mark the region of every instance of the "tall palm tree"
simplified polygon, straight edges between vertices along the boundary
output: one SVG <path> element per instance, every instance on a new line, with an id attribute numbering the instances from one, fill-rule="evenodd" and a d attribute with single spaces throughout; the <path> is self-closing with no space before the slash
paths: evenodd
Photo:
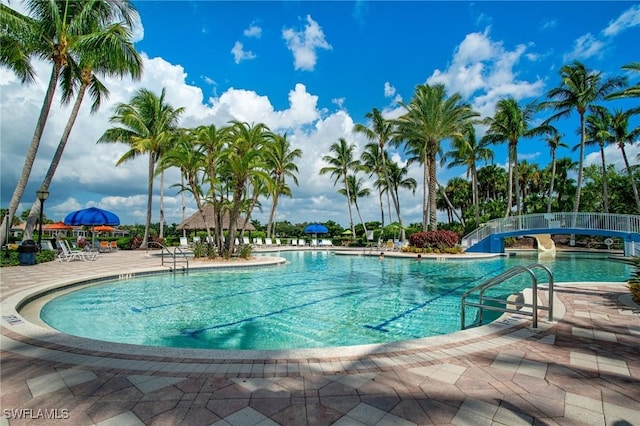
<path id="1" fill-rule="evenodd" d="M 578 162 L 574 161 L 568 157 L 558 158 L 556 163 L 557 171 L 557 178 L 558 188 L 557 192 L 558 196 L 557 198 L 559 211 L 567 211 L 573 208 L 570 198 L 576 192 L 575 181 L 569 177 L 569 172 L 576 169 L 578 166 Z"/>
<path id="2" fill-rule="evenodd" d="M 415 195 L 415 191 L 417 187 L 417 183 L 415 179 L 410 177 L 406 177 L 408 173 L 408 167 L 404 166 L 400 167 L 395 161 L 388 161 L 388 172 L 389 182 L 391 186 L 388 190 L 395 192 L 395 199 L 399 200 L 399 188 L 411 190 L 413 195 Z M 401 238 L 404 238 L 404 231 L 402 223 L 399 218 L 398 222 L 401 229 Z M 399 203 L 398 205 L 398 216 L 401 217 Z"/>
<path id="3" fill-rule="evenodd" d="M 384 228 L 385 224 L 385 219 L 383 198 L 384 190 L 387 186 L 387 176 L 386 171 L 383 171 L 384 165 L 383 166 L 382 158 L 387 156 L 386 152 L 381 155 L 379 145 L 376 143 L 368 143 L 365 148 L 361 156 L 362 165 L 365 172 L 369 173 L 369 177 L 377 176 L 376 177 L 374 185 L 378 190 L 378 195 L 381 213 L 381 227 Z M 389 214 L 391 214 L 390 196 L 387 193 L 387 202 Z M 389 158 L 385 158 L 385 165 L 388 159 Z"/>
<path id="4" fill-rule="evenodd" d="M 635 199 L 637 212 L 640 213 L 640 197 L 638 191 L 636 180 L 633 175 L 633 172 L 629 163 L 625 147 L 625 143 L 633 144 L 640 136 L 640 126 L 631 131 L 628 130 L 630 117 L 633 112 L 632 110 L 626 111 L 615 110 L 611 117 L 611 130 L 613 139 L 621 151 L 627 173 L 630 179 Z"/>
<path id="5" fill-rule="evenodd" d="M 607 176 L 607 171 L 604 146 L 614 138 L 610 132 L 612 116 L 606 108 L 593 108 L 592 113 L 586 117 L 586 136 L 585 145 L 592 145 L 596 144 L 599 146 L 601 161 L 603 189 L 603 213 L 609 213 L 609 198 Z M 574 149 L 579 148 L 578 144 Z"/>
<path id="6" fill-rule="evenodd" d="M 579 210 L 584 163 L 584 152 L 586 137 L 586 130 L 585 115 L 589 107 L 599 100 L 603 99 L 614 90 L 625 85 L 626 79 L 619 77 L 615 77 L 603 80 L 601 72 L 589 70 L 583 63 L 576 61 L 571 64 L 563 66 L 560 70 L 561 82 L 559 86 L 548 91 L 546 96 L 551 100 L 540 103 L 540 109 L 552 108 L 555 113 L 545 121 L 549 123 L 563 117 L 569 116 L 573 110 L 578 111 L 580 126 L 580 149 L 576 192 L 573 210 L 576 214 Z"/>
<path id="7" fill-rule="evenodd" d="M 483 122 L 489 126 L 482 142 L 497 144 L 507 142 L 508 144 L 508 175 L 509 173 L 506 218 L 510 215 L 513 207 L 512 200 L 515 192 L 516 206 L 516 211 L 520 213 L 520 208 L 517 169 L 517 148 L 520 138 L 531 137 L 542 134 L 548 130 L 547 125 L 531 127 L 536 109 L 535 105 L 531 104 L 521 107 L 516 99 L 512 97 L 507 97 L 499 101 L 496 105 L 496 111 L 493 117 L 487 117 Z"/>
<path id="8" fill-rule="evenodd" d="M 291 191 L 286 182 L 287 177 L 291 178 L 297 187 L 298 181 L 297 177 L 298 169 L 295 160 L 302 156 L 302 152 L 299 148 L 293 149 L 285 135 L 274 134 L 270 144 L 268 144 L 264 154 L 265 155 L 266 167 L 271 173 L 273 180 L 273 184 L 271 190 L 272 204 L 267 227 L 267 237 L 272 237 L 278 202 L 280 195 L 291 196 Z"/>
<path id="9" fill-rule="evenodd" d="M 413 158 L 423 164 L 423 182 L 424 186 L 423 201 L 423 229 L 427 231 L 427 223 L 430 228 L 435 230 L 437 226 L 436 197 L 437 186 L 436 175 L 436 156 L 440 150 L 440 142 L 446 139 L 462 136 L 464 129 L 471 119 L 477 115 L 468 104 L 463 103 L 461 95 L 456 93 L 448 97 L 444 85 L 418 85 L 410 103 L 401 103 L 407 112 L 396 120 L 397 131 L 394 140 L 395 144 L 404 143 L 406 149 Z"/>
<path id="10" fill-rule="evenodd" d="M 134 94 L 129 103 L 121 103 L 116 106 L 115 113 L 110 119 L 111 123 L 120 125 L 106 130 L 97 143 L 125 143 L 131 148 L 117 161 L 116 166 L 145 154 L 148 154 L 148 184 L 147 207 L 145 230 L 141 247 L 146 249 L 148 242 L 152 211 L 153 185 L 155 164 L 160 158 L 160 154 L 166 152 L 167 145 L 172 139 L 180 117 L 185 108 L 174 108 L 165 101 L 165 91 L 164 87 L 159 97 L 147 89 L 140 89 Z"/>
<path id="11" fill-rule="evenodd" d="M 367 230 L 366 225 L 363 219 L 357 202 L 358 198 L 366 197 L 370 195 L 371 191 L 368 187 L 364 187 L 362 178 L 357 177 L 354 173 L 347 176 L 345 188 L 341 188 L 337 192 L 350 198 L 349 203 L 353 203 L 356 209 L 359 218 L 364 230 L 365 235 L 367 234 Z"/>
<path id="12" fill-rule="evenodd" d="M 23 84 L 33 82 L 35 78 L 35 72 L 31 63 L 31 56 L 33 53 L 31 44 L 37 36 L 36 20 L 21 14 L 4 4 L 0 4 L 0 20 L 3 24 L 0 27 L 0 63 L 14 72 Z"/>
<path id="13" fill-rule="evenodd" d="M 333 178 L 335 176 L 334 185 L 341 179 L 347 196 L 350 223 L 350 228 L 353 236 L 355 236 L 355 229 L 351 207 L 351 201 L 352 199 L 347 179 L 348 175 L 362 169 L 361 163 L 358 159 L 354 159 L 354 155 L 355 145 L 347 143 L 344 138 L 340 138 L 338 142 L 331 145 L 330 152 L 334 153 L 334 156 L 328 155 L 324 156 L 323 160 L 329 164 L 329 166 L 321 168 L 320 173 L 322 175 L 329 173 Z"/>
<path id="14" fill-rule="evenodd" d="M 131 29 L 119 23 L 109 25 L 103 32 L 97 34 L 95 41 L 95 48 L 86 53 L 76 61 L 74 57 L 61 71 L 62 103 L 70 102 L 75 91 L 75 86 L 79 85 L 75 102 L 60 140 L 43 181 L 42 186 L 49 187 L 61 159 L 69 137 L 76 120 L 85 95 L 88 90 L 93 102 L 91 108 L 91 113 L 95 113 L 99 109 L 102 99 L 109 97 L 109 91 L 97 77 L 100 75 L 123 78 L 130 76 L 136 81 L 140 78 L 142 70 L 142 60 L 133 45 Z M 27 221 L 25 235 L 30 236 L 40 212 L 40 202 L 33 202 Z"/>
<path id="15" fill-rule="evenodd" d="M 196 145 L 201 149 L 205 157 L 203 168 L 203 184 L 206 182 L 207 189 L 203 188 L 203 202 L 199 209 L 205 223 L 209 223 L 211 221 L 205 217 L 204 205 L 210 202 L 213 206 L 215 229 L 215 242 L 220 253 L 223 251 L 223 219 L 227 211 L 228 204 L 225 203 L 226 199 L 227 183 L 231 179 L 222 173 L 224 161 L 223 154 L 225 145 L 230 127 L 221 127 L 219 128 L 213 125 L 200 126 L 192 131 Z M 211 237 L 210 232 L 208 229 L 208 236 Z"/>
<path id="16" fill-rule="evenodd" d="M 371 128 L 357 123 L 354 128 L 356 132 L 364 134 L 368 139 L 377 143 L 378 148 L 377 152 L 380 160 L 381 166 L 378 170 L 379 176 L 383 178 L 387 187 L 390 187 L 387 164 L 388 158 L 386 150 L 386 146 L 392 139 L 394 135 L 394 125 L 393 121 L 385 119 L 380 111 L 376 107 L 370 112 L 366 113 L 365 117 L 371 121 Z M 399 201 L 395 196 L 391 190 L 391 196 L 401 229 L 403 227 L 399 211 L 400 210 Z M 384 227 L 384 214 L 382 217 L 382 227 Z M 391 210 L 388 215 L 391 216 Z M 388 191 L 387 196 L 390 196 Z"/>
<path id="17" fill-rule="evenodd" d="M 79 57 L 89 54 L 96 48 L 96 40 L 100 33 L 109 23 L 123 21 L 131 28 L 136 12 L 130 0 L 116 2 L 108 0 L 91 0 L 87 1 L 61 0 L 42 1 L 30 0 L 26 4 L 31 19 L 20 20 L 15 13 L 9 13 L 5 7 L 1 8 L 4 29 L 19 28 L 19 32 L 14 33 L 14 39 L 18 42 L 9 48 L 0 50 L 0 60 L 9 65 L 23 80 L 29 76 L 27 56 L 34 56 L 51 61 L 52 67 L 48 85 L 43 103 L 25 159 L 21 175 L 16 185 L 9 204 L 8 212 L 0 228 L 0 241 L 7 241 L 6 222 L 11 221 L 20 202 L 30 175 L 54 96 L 61 70 L 71 62 L 74 56 Z M 12 26 L 4 27 L 6 21 Z"/>
<path id="18" fill-rule="evenodd" d="M 480 217 L 479 194 L 477 172 L 477 163 L 480 161 L 488 162 L 493 161 L 494 155 L 493 151 L 487 147 L 486 142 L 482 140 L 478 141 L 474 125 L 469 125 L 465 130 L 462 137 L 453 138 L 452 145 L 454 149 L 446 153 L 443 157 L 443 161 L 451 157 L 451 160 L 446 167 L 450 168 L 460 166 L 466 166 L 467 178 L 471 177 L 473 204 L 475 208 L 475 225 L 479 227 L 480 221 Z"/>
<path id="19" fill-rule="evenodd" d="M 559 133 L 554 127 L 550 126 L 549 125 L 548 129 L 543 138 L 550 150 L 552 160 L 551 169 L 551 177 L 548 195 L 547 206 L 547 212 L 550 213 L 552 208 L 552 204 L 556 172 L 556 158 L 557 152 L 556 152 L 559 147 L 567 147 L 568 145 L 561 140 L 565 136 Z"/>
<path id="20" fill-rule="evenodd" d="M 270 178 L 265 170 L 265 164 L 263 154 L 264 148 L 271 136 L 271 132 L 265 124 L 252 124 L 232 120 L 230 130 L 225 134 L 227 142 L 223 151 L 224 167 L 223 171 L 229 179 L 232 198 L 229 210 L 229 237 L 225 245 L 226 250 L 230 250 L 234 243 L 238 220 L 243 206 L 246 202 L 246 187 L 253 179 L 258 178 L 266 181 Z"/>

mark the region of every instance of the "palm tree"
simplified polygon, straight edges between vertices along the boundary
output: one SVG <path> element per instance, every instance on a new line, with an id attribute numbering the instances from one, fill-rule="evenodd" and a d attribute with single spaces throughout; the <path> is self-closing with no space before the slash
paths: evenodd
<path id="1" fill-rule="evenodd" d="M 371 128 L 365 126 L 361 124 L 356 124 L 354 128 L 356 132 L 364 134 L 369 140 L 377 142 L 378 151 L 380 166 L 376 172 L 379 176 L 383 178 L 387 187 L 390 187 L 387 164 L 388 160 L 386 149 L 386 145 L 390 142 L 394 135 L 394 125 L 393 121 L 385 119 L 376 107 L 370 112 L 366 113 L 365 117 L 371 121 Z M 399 201 L 391 191 L 391 196 L 397 215 L 400 226 L 403 230 L 402 222 L 399 211 L 400 210 Z M 384 213 L 382 216 L 382 227 L 384 227 Z M 374 165 L 373 159 L 369 159 L 368 162 Z M 391 216 L 391 212 L 389 209 L 389 216 Z M 390 195 L 387 192 L 387 197 Z M 389 199 L 386 203 L 389 204 Z"/>
<path id="2" fill-rule="evenodd" d="M 174 142 L 171 148 L 159 160 L 156 174 L 164 171 L 172 167 L 176 167 L 180 169 L 181 175 L 186 184 L 176 184 L 181 193 L 187 192 L 191 193 L 205 224 L 208 236 L 211 236 L 207 221 L 204 215 L 204 205 L 202 184 L 204 179 L 204 169 L 206 156 L 203 147 L 197 145 L 197 140 L 192 133 L 186 129 L 178 129 L 173 133 Z"/>
<path id="3" fill-rule="evenodd" d="M 3 23 L 2 38 L 8 40 L 6 36 L 13 28 L 18 30 L 13 36 L 15 42 L 5 49 L 0 50 L 0 60 L 16 72 L 24 80 L 29 78 L 30 68 L 27 57 L 34 56 L 52 61 L 52 68 L 43 103 L 25 159 L 21 175 L 10 200 L 8 212 L 0 228 L 0 242 L 7 239 L 6 224 L 14 216 L 28 182 L 51 106 L 61 70 L 73 61 L 74 56 L 80 58 L 86 55 L 90 55 L 97 46 L 97 39 L 108 23 L 122 21 L 129 27 L 132 27 L 135 10 L 131 2 L 127 0 L 117 2 L 105 0 L 77 1 L 73 0 L 41 1 L 32 0 L 26 3 L 31 18 L 20 19 L 15 12 L 11 13 L 5 7 L 1 8 Z"/>
<path id="4" fill-rule="evenodd" d="M 621 151 L 627 173 L 630 179 L 635 199 L 637 212 L 640 213 L 640 197 L 638 191 L 636 180 L 628 160 L 625 148 L 625 143 L 633 144 L 640 136 L 640 126 L 630 132 L 628 129 L 630 116 L 634 113 L 632 110 L 624 112 L 619 110 L 615 110 L 611 118 L 611 130 L 613 138 Z"/>
<path id="5" fill-rule="evenodd" d="M 550 150 L 552 160 L 551 169 L 551 177 L 548 195 L 547 206 L 547 212 L 550 213 L 552 208 L 552 204 L 556 171 L 556 152 L 559 147 L 565 147 L 569 146 L 566 143 L 562 142 L 563 134 L 558 133 L 557 129 L 551 126 L 549 126 L 547 131 L 543 139 L 547 144 Z"/>
<path id="6" fill-rule="evenodd" d="M 23 84 L 32 83 L 35 78 L 35 73 L 31 64 L 31 56 L 33 53 L 31 44 L 32 40 L 37 34 L 36 21 L 15 11 L 4 4 L 0 4 L 0 21 L 4 24 L 0 26 L 0 63 L 13 71 Z"/>
<path id="7" fill-rule="evenodd" d="M 598 144 L 600 151 L 602 173 L 603 193 L 603 213 L 609 213 L 609 199 L 607 179 L 607 171 L 605 157 L 605 145 L 614 138 L 610 132 L 612 116 L 606 108 L 593 108 L 593 112 L 586 117 L 586 138 L 585 145 L 589 145 Z M 578 144 L 574 149 L 579 148 Z"/>
<path id="8" fill-rule="evenodd" d="M 388 172 L 389 182 L 391 186 L 390 190 L 395 193 L 395 199 L 399 200 L 399 189 L 401 188 L 411 190 L 413 195 L 415 195 L 415 191 L 417 187 L 417 183 L 415 179 L 410 177 L 406 177 L 408 173 L 408 167 L 406 166 L 400 167 L 395 161 L 389 161 L 388 164 L 389 171 Z M 401 238 L 404 238 L 404 230 L 400 220 L 398 222 L 401 229 Z M 400 218 L 400 210 L 398 204 L 398 215 Z M 385 190 L 389 190 L 386 187 Z"/>
<path id="9" fill-rule="evenodd" d="M 603 81 L 601 72 L 588 70 L 581 62 L 576 61 L 571 64 L 563 66 L 560 70 L 561 85 L 550 90 L 546 95 L 550 100 L 540 104 L 540 108 L 551 108 L 556 112 L 545 121 L 549 123 L 560 118 L 569 116 L 574 109 L 578 112 L 580 124 L 580 149 L 576 194 L 573 210 L 576 214 L 579 210 L 584 162 L 584 152 L 586 137 L 586 131 L 585 116 L 587 109 L 597 101 L 603 99 L 615 89 L 624 86 L 626 79 L 619 77 L 610 78 Z"/>
<path id="10" fill-rule="evenodd" d="M 559 211 L 567 211 L 573 208 L 571 201 L 569 198 L 576 190 L 575 185 L 575 181 L 568 176 L 571 170 L 575 170 L 578 166 L 578 162 L 573 161 L 570 157 L 564 157 L 557 160 L 556 164 L 558 181 L 557 189 L 558 196 L 557 198 Z M 567 198 L 565 201 L 565 195 Z"/>
<path id="11" fill-rule="evenodd" d="M 63 68 L 61 74 L 62 102 L 66 104 L 72 99 L 76 84 L 79 84 L 78 93 L 69 118 L 41 186 L 48 188 L 55 174 L 81 106 L 85 94 L 88 89 L 93 101 L 91 108 L 91 113 L 95 113 L 99 109 L 102 99 L 109 97 L 109 91 L 98 78 L 96 74 L 124 78 L 130 75 L 134 80 L 139 80 L 142 70 L 142 60 L 135 49 L 131 40 L 131 29 L 118 23 L 112 24 L 96 35 L 95 48 L 81 56 L 78 63 L 71 61 Z M 36 201 L 32 205 L 24 233 L 29 237 L 39 215 L 40 203 Z M 161 219 L 160 225 L 162 230 L 163 223 Z"/>
<path id="12" fill-rule="evenodd" d="M 383 197 L 384 189 L 386 186 L 387 176 L 386 171 L 383 171 L 382 157 L 388 157 L 386 153 L 380 154 L 380 149 L 378 143 L 368 143 L 365 147 L 365 149 L 361 155 L 362 166 L 364 171 L 369 173 L 369 177 L 376 175 L 374 186 L 378 189 L 378 194 L 381 213 L 381 227 L 384 228 L 385 221 Z M 387 193 L 387 202 L 389 214 L 391 214 L 390 196 Z M 385 164 L 389 159 L 385 158 Z"/>
<path id="13" fill-rule="evenodd" d="M 370 195 L 371 191 L 370 189 L 363 186 L 363 182 L 362 178 L 358 178 L 355 174 L 351 174 L 347 176 L 345 188 L 341 188 L 337 192 L 350 198 L 349 203 L 353 203 L 356 209 L 359 218 L 361 223 L 362 223 L 365 235 L 367 234 L 367 229 L 365 223 L 363 219 L 357 202 L 358 198 L 362 198 Z"/>
<path id="14" fill-rule="evenodd" d="M 508 143 L 508 188 L 506 217 L 510 216 L 512 209 L 512 202 L 514 191 L 516 200 L 516 211 L 520 213 L 520 207 L 517 168 L 517 146 L 520 138 L 527 137 L 531 137 L 542 134 L 549 129 L 545 126 L 530 127 L 536 109 L 535 105 L 531 104 L 521 107 L 513 97 L 508 97 L 499 101 L 496 105 L 496 111 L 493 117 L 487 117 L 483 123 L 489 126 L 486 134 L 483 139 L 483 143 L 491 143 L 496 144 L 506 142 Z"/>
<path id="15" fill-rule="evenodd" d="M 229 237 L 224 247 L 229 251 L 234 243 L 238 220 L 243 206 L 246 202 L 246 187 L 252 180 L 257 178 L 266 181 L 270 178 L 265 171 L 265 164 L 262 152 L 272 134 L 265 124 L 252 124 L 232 120 L 232 124 L 225 136 L 227 142 L 222 155 L 224 167 L 223 173 L 228 177 L 232 198 L 229 210 Z"/>
<path id="16" fill-rule="evenodd" d="M 335 156 L 327 155 L 322 158 L 329 166 L 321 168 L 320 173 L 322 175 L 329 173 L 333 177 L 335 177 L 334 186 L 341 178 L 344 186 L 348 203 L 348 207 L 350 220 L 350 228 L 353 236 L 355 236 L 355 229 L 351 207 L 351 202 L 352 198 L 347 179 L 348 175 L 353 172 L 363 169 L 358 159 L 353 159 L 354 155 L 355 145 L 347 143 L 344 138 L 340 138 L 338 142 L 331 145 L 330 150 Z"/>
<path id="17" fill-rule="evenodd" d="M 175 108 L 165 102 L 165 91 L 164 87 L 159 97 L 147 89 L 140 89 L 133 96 L 128 104 L 122 102 L 116 106 L 115 114 L 110 118 L 110 122 L 118 124 L 122 127 L 113 127 L 105 131 L 97 143 L 125 143 L 131 148 L 117 161 L 116 166 L 144 154 L 148 154 L 148 185 L 147 210 L 144 235 L 141 247 L 146 249 L 148 242 L 152 210 L 153 182 L 155 174 L 154 169 L 156 163 L 160 158 L 160 154 L 167 151 L 167 144 L 171 141 L 180 116 L 185 108 Z"/>
<path id="18" fill-rule="evenodd" d="M 273 180 L 273 184 L 271 190 L 272 204 L 267 229 L 267 237 L 271 238 L 274 231 L 274 225 L 279 197 L 281 195 L 291 196 L 291 191 L 286 182 L 286 178 L 290 177 L 297 187 L 298 183 L 297 177 L 298 169 L 295 160 L 302 156 L 302 151 L 297 148 L 293 150 L 285 135 L 274 134 L 271 143 L 268 144 L 264 154 L 267 168 L 271 173 Z"/>
<path id="19" fill-rule="evenodd" d="M 608 99 L 616 99 L 630 97 L 640 97 L 640 83 L 636 83 L 636 84 L 632 86 L 618 92 L 611 94 L 606 97 Z M 622 69 L 630 71 L 639 72 L 640 74 L 640 62 L 633 62 L 626 65 L 622 66 Z"/>
<path id="20" fill-rule="evenodd" d="M 460 166 L 466 166 L 467 178 L 471 177 L 473 204 L 475 208 L 475 225 L 479 227 L 480 221 L 480 216 L 479 195 L 477 171 L 477 162 L 482 161 L 493 161 L 494 155 L 493 151 L 488 148 L 483 140 L 477 141 L 475 127 L 470 124 L 465 130 L 462 137 L 453 138 L 452 143 L 454 149 L 446 153 L 443 157 L 443 161 L 448 158 L 452 158 L 446 167 L 450 168 Z"/>
<path id="21" fill-rule="evenodd" d="M 405 148 L 411 156 L 412 161 L 419 161 L 423 166 L 423 182 L 424 186 L 423 201 L 423 230 L 427 231 L 427 216 L 429 228 L 436 230 L 437 226 L 436 197 L 437 186 L 436 175 L 436 156 L 440 149 L 440 142 L 447 139 L 461 136 L 465 127 L 473 117 L 479 115 L 472 111 L 469 105 L 462 103 L 462 96 L 456 93 L 448 98 L 444 85 L 418 85 L 410 104 L 401 103 L 407 112 L 396 120 L 397 130 L 394 140 L 395 144 L 405 143 Z"/>

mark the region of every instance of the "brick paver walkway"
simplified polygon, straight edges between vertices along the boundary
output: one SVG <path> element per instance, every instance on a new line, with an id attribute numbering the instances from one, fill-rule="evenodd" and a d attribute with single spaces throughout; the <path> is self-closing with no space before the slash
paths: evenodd
<path id="1" fill-rule="evenodd" d="M 411 345 L 388 345 L 384 349 L 302 353 L 267 352 L 248 357 L 239 352 L 199 351 L 163 349 L 122 351 L 120 346 L 71 338 L 32 324 L 14 309 L 25 294 L 38 289 L 88 277 L 126 274 L 134 271 L 159 269 L 160 261 L 141 252 L 122 252 L 103 254 L 94 262 L 52 263 L 1 269 L 2 320 L 0 424 L 129 425 L 307 425 L 412 425 L 416 424 L 493 425 L 557 424 L 562 425 L 640 425 L 640 311 L 620 301 L 629 291 L 622 285 L 574 285 L 557 287 L 558 311 L 565 313 L 558 323 L 543 323 L 538 330 L 529 329 L 530 321 L 516 317 L 446 338 L 423 339 Z"/>

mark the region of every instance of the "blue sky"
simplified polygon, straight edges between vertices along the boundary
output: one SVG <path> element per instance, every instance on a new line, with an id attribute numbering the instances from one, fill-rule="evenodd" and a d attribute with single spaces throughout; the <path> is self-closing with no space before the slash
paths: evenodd
<path id="1" fill-rule="evenodd" d="M 165 86 L 169 103 L 186 109 L 181 125 L 188 128 L 203 124 L 225 125 L 231 119 L 265 124 L 289 135 L 289 140 L 301 151 L 299 187 L 292 186 L 293 198 L 279 202 L 278 219 L 292 222 L 333 220 L 348 227 L 348 214 L 344 197 L 336 193 L 332 178 L 317 174 L 332 143 L 343 137 L 361 151 L 367 141 L 351 132 L 355 123 L 366 123 L 364 115 L 375 107 L 391 118 L 403 113 L 398 101 L 409 102 L 417 84 L 444 83 L 450 93 L 458 92 L 484 116 L 493 114 L 496 101 L 509 94 L 524 103 L 542 98 L 547 91 L 559 84 L 559 67 L 576 59 L 607 76 L 622 75 L 621 65 L 640 60 L 640 2 L 308 2 L 136 1 L 141 20 L 136 29 L 136 46 L 144 57 L 145 71 L 141 82 L 104 80 L 112 96 L 93 117 L 84 105 L 52 187 L 45 214 L 57 221 L 73 210 L 94 205 L 115 211 L 125 224 L 144 223 L 146 192 L 146 159 L 115 167 L 116 160 L 126 151 L 124 146 L 94 144 L 108 127 L 114 104 L 128 101 L 132 93 L 142 86 L 159 93 Z M 23 87 L 8 70 L 0 69 L 2 175 L 1 204 L 6 206 L 16 184 L 33 130 L 50 70 L 47 64 L 35 62 L 40 81 Z M 31 206 L 70 111 L 57 106 L 50 117 L 32 175 L 19 212 Z M 179 181 L 178 172 L 169 172 L 165 184 L 165 214 L 168 223 L 181 221 L 181 197 L 169 186 Z M 546 166 L 549 160 L 548 149 L 538 140 L 522 140 L 519 145 L 520 158 Z M 414 195 L 408 192 L 401 195 L 404 222 L 421 221 L 421 188 Z M 579 141 L 575 133 L 578 123 L 576 116 L 556 123 L 571 147 Z M 376 195 L 360 203 L 365 220 L 380 220 Z M 465 175 L 463 169 L 441 169 L 437 177 L 442 184 L 452 177 Z M 606 150 L 606 160 L 622 168 L 619 151 L 613 146 Z M 262 212 L 255 212 L 253 217 L 266 224 L 270 205 L 264 200 Z M 496 146 L 495 164 L 505 165 L 506 147 Z M 158 221 L 159 181 L 155 182 L 154 221 Z M 588 149 L 587 164 L 599 164 L 599 153 Z M 628 148 L 629 158 L 635 162 L 640 143 Z M 414 165 L 409 174 L 421 182 L 421 168 Z M 612 107 L 627 108 L 635 103 L 629 101 L 606 104 Z M 194 213 L 196 205 L 189 199 L 187 213 Z M 558 156 L 577 156 L 565 148 Z M 393 153 L 398 162 L 405 160 L 401 152 Z M 12 0 L 11 7 L 21 8 Z"/>

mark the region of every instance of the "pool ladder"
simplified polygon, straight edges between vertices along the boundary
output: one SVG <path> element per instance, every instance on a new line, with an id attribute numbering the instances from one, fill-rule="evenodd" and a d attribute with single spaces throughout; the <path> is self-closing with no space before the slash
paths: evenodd
<path id="1" fill-rule="evenodd" d="M 461 302 L 461 330 L 467 329 L 465 314 L 465 307 L 475 307 L 479 309 L 477 321 L 469 326 L 482 325 L 483 317 L 483 311 L 488 310 L 532 316 L 532 324 L 533 328 L 537 328 L 538 315 L 538 310 L 545 310 L 549 312 L 548 316 L 550 321 L 552 321 L 553 315 L 553 301 L 554 281 L 552 271 L 547 267 L 539 263 L 535 263 L 527 266 L 516 266 L 500 274 L 465 292 L 462 297 Z M 507 281 L 522 274 L 528 274 L 531 279 L 532 289 L 532 304 L 484 296 L 487 290 Z M 538 279 L 532 269 L 542 269 L 548 277 L 548 306 L 539 306 L 538 301 Z M 478 301 L 474 302 L 466 301 L 467 297 L 478 292 Z M 487 302 L 495 302 L 506 305 L 503 307 L 484 304 Z M 522 308 L 531 308 L 531 312 L 519 310 Z M 514 305 L 516 309 L 509 307 Z"/>
<path id="2" fill-rule="evenodd" d="M 175 247 L 174 252 L 170 251 L 167 247 L 162 244 L 154 241 L 149 243 L 149 245 L 155 245 L 159 246 L 162 250 L 161 257 L 161 263 L 163 267 L 165 264 L 165 254 L 172 259 L 172 266 L 168 266 L 174 273 L 178 271 L 178 262 L 185 262 L 181 269 L 183 273 L 189 271 L 189 262 L 186 253 L 179 247 Z M 181 256 L 185 260 L 178 260 L 178 256 Z"/>

